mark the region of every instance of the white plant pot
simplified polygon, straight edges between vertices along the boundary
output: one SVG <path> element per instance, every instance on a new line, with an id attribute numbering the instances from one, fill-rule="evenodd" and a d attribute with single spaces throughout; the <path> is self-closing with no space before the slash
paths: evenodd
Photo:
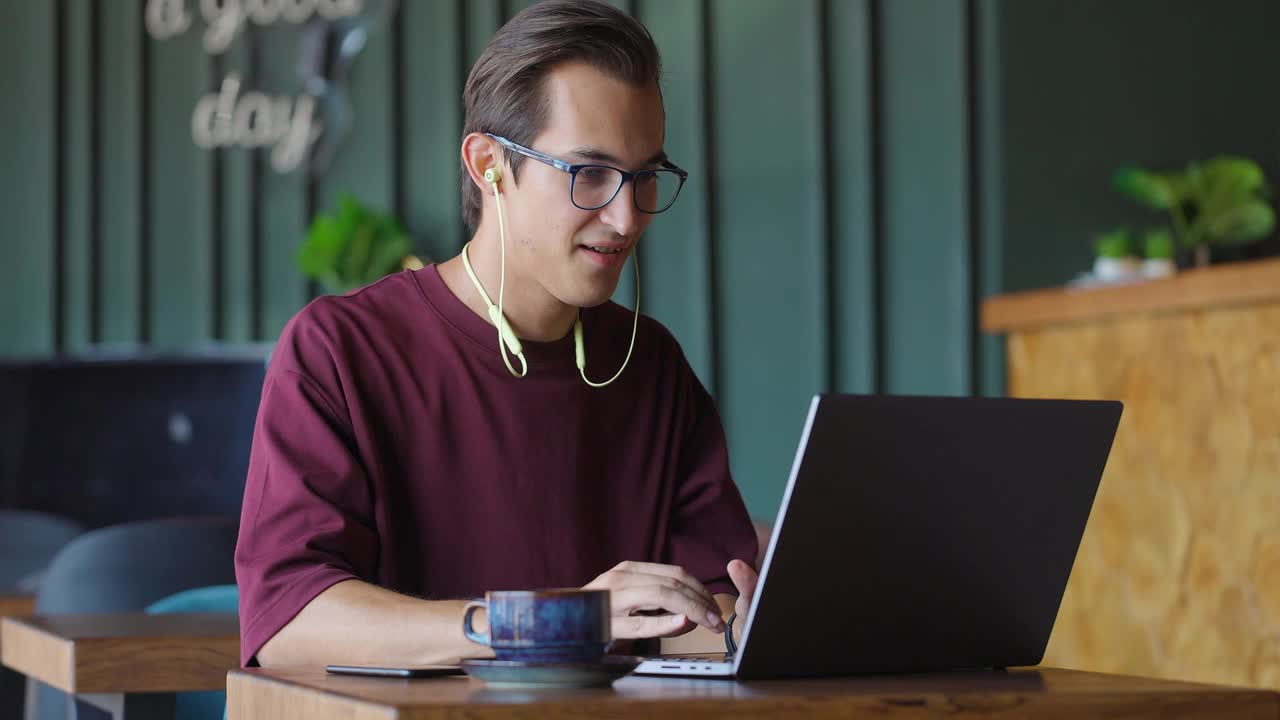
<path id="1" fill-rule="evenodd" d="M 1169 277 L 1175 274 L 1177 271 L 1176 265 L 1172 259 L 1147 259 L 1142 262 L 1141 271 L 1142 276 L 1148 278 L 1158 278 Z"/>
<path id="2" fill-rule="evenodd" d="M 1093 273 L 1098 280 L 1109 281 L 1127 280 L 1140 276 L 1142 269 L 1141 261 L 1136 258 L 1117 258 L 1097 257 L 1094 262 Z"/>

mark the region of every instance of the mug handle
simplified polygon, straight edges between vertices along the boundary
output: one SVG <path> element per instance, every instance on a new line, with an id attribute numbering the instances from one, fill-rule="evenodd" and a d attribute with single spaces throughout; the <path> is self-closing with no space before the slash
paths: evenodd
<path id="1" fill-rule="evenodd" d="M 476 632 L 472 623 L 472 617 L 475 611 L 482 608 L 488 611 L 488 603 L 484 600 L 476 600 L 468 603 L 465 607 L 463 626 L 464 633 L 468 639 L 475 643 L 487 646 L 490 645 L 490 635 Z"/>

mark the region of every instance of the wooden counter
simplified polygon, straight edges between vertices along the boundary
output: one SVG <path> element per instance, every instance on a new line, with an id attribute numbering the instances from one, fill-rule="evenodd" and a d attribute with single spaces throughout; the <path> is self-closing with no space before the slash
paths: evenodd
<path id="1" fill-rule="evenodd" d="M 1045 659 L 1047 664 L 1104 672 L 1280 688 L 1280 259 L 1193 270 L 1172 278 L 1129 286 L 1087 290 L 1047 290 L 992 298 L 983 305 L 983 328 L 989 332 L 1007 332 L 1008 391 L 1012 397 L 1115 398 L 1127 406 Z"/>
<path id="2" fill-rule="evenodd" d="M 1095 322 L 1109 318 L 1155 312 L 1203 309 L 1280 302 L 1280 259 L 1234 263 L 1203 269 L 1186 271 L 1169 278 L 1094 288 L 1060 288 L 1021 292 L 990 298 L 983 303 L 981 314 L 982 332 L 993 333 L 1040 329 L 1067 324 Z"/>

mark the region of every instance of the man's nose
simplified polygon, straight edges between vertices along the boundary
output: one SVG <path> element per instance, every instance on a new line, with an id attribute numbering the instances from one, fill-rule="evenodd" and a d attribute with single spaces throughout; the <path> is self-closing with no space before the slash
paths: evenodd
<path id="1" fill-rule="evenodd" d="M 602 209 L 602 220 L 613 228 L 618 234 L 629 238 L 634 237 L 642 220 L 640 211 L 636 207 L 634 196 L 634 182 L 626 181 L 610 203 Z"/>

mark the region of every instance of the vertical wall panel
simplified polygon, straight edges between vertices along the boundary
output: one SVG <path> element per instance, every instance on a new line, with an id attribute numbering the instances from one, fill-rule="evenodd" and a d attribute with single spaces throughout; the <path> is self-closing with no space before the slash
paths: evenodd
<path id="1" fill-rule="evenodd" d="M 101 202 L 100 291 L 96 312 L 100 313 L 101 332 L 100 341 L 110 344 L 134 343 L 141 338 L 141 281 L 140 276 L 143 221 L 141 214 L 143 206 L 142 125 L 143 91 L 142 45 L 146 41 L 141 0 L 123 3 L 94 0 L 99 3 L 100 29 L 98 44 L 100 56 L 95 59 L 101 84 L 96 111 L 99 124 L 97 141 L 101 149 L 101 162 L 97 188 Z"/>
<path id="2" fill-rule="evenodd" d="M 367 44 L 350 65 L 350 81 L 342 84 L 347 93 L 352 110 L 352 125 L 331 163 L 319 178 L 318 213 L 334 212 L 343 193 L 350 193 L 365 205 L 380 211 L 391 211 L 395 199 L 392 116 L 393 108 L 392 42 L 389 26 L 379 26 L 369 37 Z"/>
<path id="3" fill-rule="evenodd" d="M 91 277 L 92 233 L 96 231 L 91 214 L 95 189 L 92 184 L 91 167 L 93 127 L 98 118 L 91 108 L 92 88 L 96 82 L 94 62 L 90 55 L 93 45 L 91 18 L 92 5 L 78 0 L 62 0 L 63 36 L 61 122 L 63 133 L 60 171 L 63 175 L 61 206 L 64 256 L 61 268 L 55 269 L 63 275 L 62 320 L 62 347 L 67 353 L 86 349 L 91 333 Z"/>
<path id="4" fill-rule="evenodd" d="M 220 284 L 214 291 L 218 300 L 213 309 L 216 314 L 218 339 L 230 342 L 245 342 L 253 339 L 252 258 L 254 237 L 253 204 L 256 200 L 256 184 L 253 177 L 253 150 L 237 147 L 217 151 L 211 158 L 217 168 L 216 177 L 218 206 L 213 209 L 217 216 L 216 229 L 220 236 L 213 239 L 217 250 L 219 271 L 213 279 Z M 243 92 L 258 91 L 258 79 L 252 74 L 250 44 L 257 41 L 256 32 L 251 28 L 237 40 L 234 46 L 215 61 L 219 72 L 210 79 L 216 89 L 228 73 L 237 73 L 241 79 Z M 257 152 L 270 153 L 269 148 Z"/>
<path id="5" fill-rule="evenodd" d="M 53 351 L 55 318 L 53 290 L 55 214 L 55 138 L 51 131 L 57 90 L 55 72 L 55 5 L 51 2 L 4 3 L 0 16 L 0 96 L 6 97 L 4 142 L 0 142 L 0 168 L 6 169 L 0 184 L 0 211 L 5 219 L 1 237 L 6 257 L 0 264 L 0 335 L 8 352 L 16 354 L 41 354 Z"/>
<path id="6" fill-rule="evenodd" d="M 707 203 L 712 181 L 706 161 L 709 142 L 704 133 L 704 117 L 707 109 L 704 95 L 703 32 L 701 3 L 687 0 L 644 0 L 639 7 L 640 16 L 654 36 L 664 61 L 663 90 L 666 113 L 666 150 L 673 161 L 691 174 L 674 207 L 655 218 L 642 243 L 642 311 L 655 317 L 669 328 L 680 343 L 693 368 L 707 387 L 714 387 L 712 364 L 712 308 Z"/>
<path id="7" fill-rule="evenodd" d="M 826 150 L 820 134 L 817 35 L 821 30 L 815 4 L 778 0 L 718 0 L 712 4 L 713 110 L 718 128 L 712 173 L 720 197 L 714 221 L 718 232 L 719 319 L 723 353 L 720 406 L 725 418 L 735 475 L 753 513 L 766 516 L 773 513 L 790 466 L 803 417 L 812 394 L 822 389 L 826 376 L 823 240 L 820 236 L 823 189 L 818 172 L 818 153 Z"/>
<path id="8" fill-rule="evenodd" d="M 503 18 L 503 23 L 521 11 L 537 3 L 539 0 L 505 0 L 504 5 L 505 14 Z"/>
<path id="9" fill-rule="evenodd" d="M 306 299 L 306 282 L 294 262 L 297 250 L 304 238 L 308 222 L 306 215 L 306 166 L 285 175 L 270 168 L 269 157 L 263 152 L 255 161 L 255 173 L 259 180 L 258 204 L 254 219 L 258 232 L 255 262 L 257 267 L 258 287 L 250 289 L 258 299 L 261 315 L 257 320 L 260 339 L 274 340 L 290 317 L 302 307 Z M 267 94 L 297 96 L 302 89 L 296 68 L 302 36 L 296 28 L 264 28 L 257 35 L 260 71 L 254 83 Z"/>
<path id="10" fill-rule="evenodd" d="M 978 167 L 978 183 L 974 190 L 980 194 L 974 208 L 978 218 L 978 257 L 974 258 L 979 284 L 979 298 L 991 297 L 1005 291 L 1004 249 L 1005 245 L 1004 224 L 1005 209 L 1002 112 L 1001 107 L 1002 88 L 1001 83 L 1000 25 L 998 0 L 975 0 L 971 53 L 977 53 L 974 71 L 977 88 L 973 98 L 977 113 L 975 154 Z M 979 336 L 978 341 L 978 386 L 974 391 L 987 396 L 1003 396 L 1006 383 L 1005 342 L 1003 337 Z"/>
<path id="11" fill-rule="evenodd" d="M 966 15 L 963 0 L 893 0 L 881 4 L 883 55 L 882 75 L 883 210 L 885 369 L 886 390 L 897 393 L 965 394 L 970 391 L 971 332 L 968 191 L 969 167 L 965 70 Z"/>
<path id="12" fill-rule="evenodd" d="M 460 68 L 463 40 L 456 31 L 460 24 L 459 5 L 453 2 L 404 3 L 399 11 L 403 39 L 401 64 L 403 101 L 403 155 L 405 207 L 402 220 L 415 239 L 417 248 L 431 260 L 443 261 L 457 254 L 463 242 L 459 187 L 460 143 L 462 120 L 462 84 L 466 68 Z"/>
<path id="13" fill-rule="evenodd" d="M 466 63 L 462 70 L 464 82 L 467 74 L 494 33 L 506 19 L 502 15 L 503 9 L 499 0 L 464 0 L 465 18 Z"/>
<path id="14" fill-rule="evenodd" d="M 875 195 L 872 150 L 875 111 L 871 87 L 873 66 L 869 0 L 835 0 L 828 3 L 828 16 L 824 22 L 828 52 L 829 149 L 832 255 L 829 259 L 832 300 L 835 385 L 833 391 L 867 393 L 877 390 L 877 253 L 874 232 Z"/>
<path id="15" fill-rule="evenodd" d="M 161 40 L 149 40 L 149 112 L 147 128 L 148 157 L 149 277 L 143 279 L 150 289 L 150 339 L 157 348 L 176 348 L 212 337 L 212 168 L 211 153 L 194 145 L 191 133 L 191 117 L 198 100 L 211 90 L 209 62 L 202 45 L 198 23 L 184 34 Z"/>

